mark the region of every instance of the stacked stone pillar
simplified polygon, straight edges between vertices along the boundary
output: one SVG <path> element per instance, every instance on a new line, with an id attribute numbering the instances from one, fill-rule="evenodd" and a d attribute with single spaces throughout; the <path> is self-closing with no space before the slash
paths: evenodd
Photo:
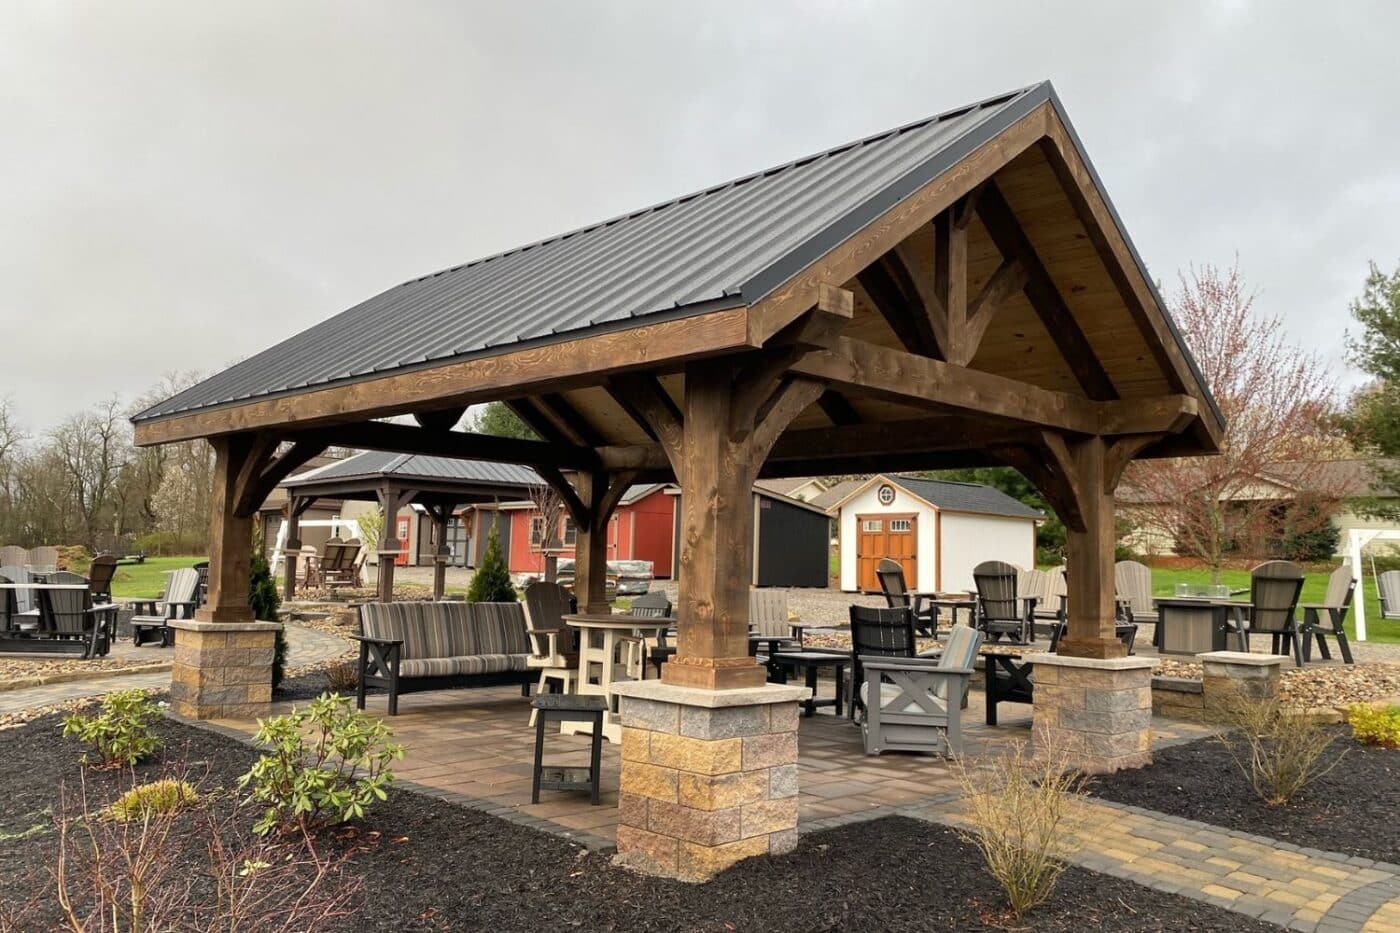
<path id="1" fill-rule="evenodd" d="M 1151 762 L 1152 671 L 1155 661 L 1143 657 L 1095 658 L 1048 654 L 1031 654 L 1025 660 L 1034 664 L 1033 733 L 1038 750 L 1050 749 L 1065 756 L 1079 770 L 1088 774 L 1100 774 L 1144 766 Z"/>
<path id="2" fill-rule="evenodd" d="M 283 626 L 272 622 L 210 622 L 194 620 L 176 620 L 169 623 L 176 631 L 171 687 L 172 710 L 178 715 L 195 719 L 246 718 L 264 715 L 271 700 L 272 686 L 271 678 L 276 634 Z"/>
<path id="3" fill-rule="evenodd" d="M 1282 665 L 1288 658 L 1278 655 L 1255 654 L 1231 651 L 1215 651 L 1196 655 L 1203 665 L 1202 691 L 1204 719 L 1215 722 L 1229 721 L 1234 707 L 1242 701 L 1269 701 L 1278 697 Z"/>
<path id="4" fill-rule="evenodd" d="M 623 724 L 620 821 L 617 838 L 620 862 L 648 873 L 703 882 L 739 861 L 756 855 L 789 853 L 796 845 L 798 810 L 798 702 L 808 696 L 807 688 L 775 685 L 727 690 L 697 689 L 648 680 L 616 685 L 613 691 L 620 695 Z"/>

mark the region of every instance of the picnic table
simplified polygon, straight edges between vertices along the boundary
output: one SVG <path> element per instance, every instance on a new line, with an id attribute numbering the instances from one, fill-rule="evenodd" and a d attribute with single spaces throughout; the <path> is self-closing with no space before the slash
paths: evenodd
<path id="1" fill-rule="evenodd" d="M 585 695 L 604 696 L 608 704 L 602 718 L 602 735 L 614 744 L 621 743 L 622 729 L 612 688 L 615 683 L 634 680 L 617 661 L 617 650 L 623 642 L 654 639 L 677 622 L 673 618 L 644 617 L 621 614 L 595 613 L 563 615 L 565 624 L 579 631 L 579 666 L 575 692 Z M 590 722 L 565 722 L 560 725 L 562 734 L 591 733 L 593 727 Z M 591 679 L 591 667 L 598 664 L 598 679 L 595 684 Z"/>

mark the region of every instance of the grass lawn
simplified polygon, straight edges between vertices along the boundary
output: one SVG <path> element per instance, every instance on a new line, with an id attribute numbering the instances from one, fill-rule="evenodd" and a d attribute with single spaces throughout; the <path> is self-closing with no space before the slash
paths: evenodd
<path id="1" fill-rule="evenodd" d="M 119 566 L 112 585 L 112 595 L 118 598 L 157 597 L 163 592 L 168 573 L 177 569 L 189 567 L 206 558 L 198 556 L 182 556 L 178 557 L 149 557 L 144 563 Z"/>
<path id="2" fill-rule="evenodd" d="M 1363 574 L 1368 641 L 1400 644 L 1400 620 L 1385 620 L 1381 618 L 1378 596 L 1374 578 Z M 1175 594 L 1177 584 L 1207 585 L 1213 582 L 1209 569 L 1172 569 L 1153 567 L 1152 571 L 1154 594 L 1158 596 L 1170 596 Z M 1300 602 L 1319 602 L 1323 599 L 1327 585 L 1327 574 L 1322 572 L 1310 572 L 1306 576 Z M 1249 587 L 1249 573 L 1245 570 L 1226 570 L 1221 573 L 1221 582 L 1233 589 L 1243 589 Z M 1354 636 L 1353 614 L 1349 613 L 1346 625 L 1349 635 Z"/>

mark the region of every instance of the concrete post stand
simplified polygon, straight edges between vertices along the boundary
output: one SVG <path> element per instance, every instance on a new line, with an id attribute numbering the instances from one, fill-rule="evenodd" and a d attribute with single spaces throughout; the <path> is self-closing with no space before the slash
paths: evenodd
<path id="1" fill-rule="evenodd" d="M 1047 654 L 1028 654 L 1024 660 L 1033 664 L 1033 729 L 1036 746 L 1055 749 L 1069 757 L 1072 764 L 1086 774 L 1100 774 L 1144 766 L 1151 763 L 1152 671 L 1155 661 L 1137 656 L 1101 659 Z"/>
<path id="2" fill-rule="evenodd" d="M 175 619 L 168 624 L 176 631 L 171 687 L 172 710 L 178 715 L 193 719 L 244 718 L 265 714 L 271 701 L 272 673 L 276 634 L 283 626 L 279 623 L 257 621 L 226 623 Z"/>
<path id="3" fill-rule="evenodd" d="M 790 852 L 796 845 L 798 810 L 798 703 L 810 694 L 804 687 L 770 685 L 724 690 L 689 688 L 650 680 L 613 685 L 620 698 L 623 725 L 620 800 L 621 820 L 617 833 L 618 861 L 646 873 L 703 882 L 746 857 Z"/>
<path id="4" fill-rule="evenodd" d="M 1227 651 L 1214 651 L 1196 655 L 1203 665 L 1202 683 L 1204 716 L 1207 720 L 1215 722 L 1228 720 L 1233 705 L 1241 700 L 1272 700 L 1278 696 L 1282 665 L 1290 659 L 1284 656 Z"/>

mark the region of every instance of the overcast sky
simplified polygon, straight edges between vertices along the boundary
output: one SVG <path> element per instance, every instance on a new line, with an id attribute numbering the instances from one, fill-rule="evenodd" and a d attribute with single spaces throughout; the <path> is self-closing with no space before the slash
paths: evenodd
<path id="1" fill-rule="evenodd" d="M 405 279 L 523 243 L 1050 77 L 1153 275 L 1170 286 L 1188 263 L 1239 261 L 1266 310 L 1282 314 L 1296 337 L 1342 367 L 1346 308 L 1373 257 L 1389 270 L 1400 261 L 1400 3 L 816 3 L 587 3 L 263 3 L 7 2 L 0 6 L 0 386 L 32 433 L 114 392 L 133 398 L 169 369 L 217 370 Z"/>

